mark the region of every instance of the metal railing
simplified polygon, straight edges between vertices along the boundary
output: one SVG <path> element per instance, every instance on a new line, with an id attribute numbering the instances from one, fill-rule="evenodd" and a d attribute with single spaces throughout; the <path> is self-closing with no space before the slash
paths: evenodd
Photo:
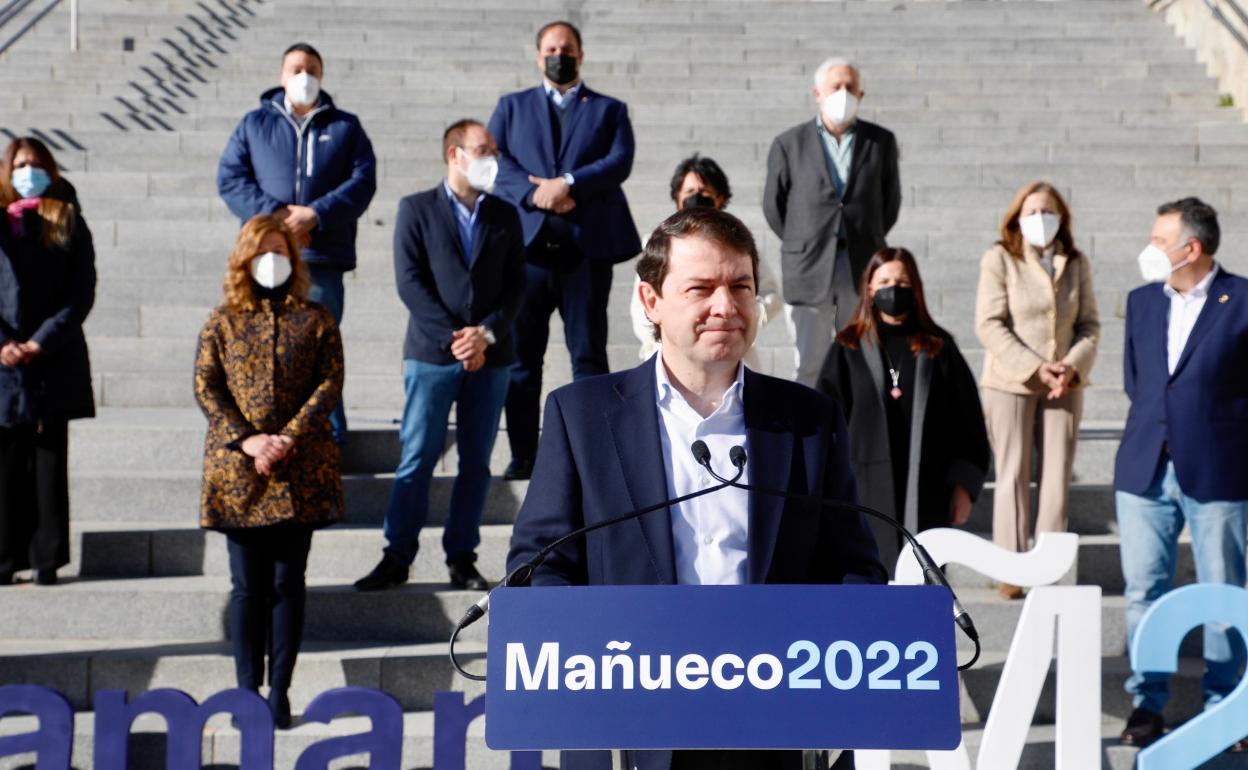
<path id="1" fill-rule="evenodd" d="M 0 43 L 0 55 L 6 51 L 60 4 L 61 0 L 50 0 L 50 2 L 29 19 L 9 37 Z M 21 13 L 34 4 L 37 0 L 9 0 L 0 7 L 0 30 L 16 19 Z M 70 11 L 69 46 L 71 51 L 78 51 L 78 0 L 69 0 Z"/>

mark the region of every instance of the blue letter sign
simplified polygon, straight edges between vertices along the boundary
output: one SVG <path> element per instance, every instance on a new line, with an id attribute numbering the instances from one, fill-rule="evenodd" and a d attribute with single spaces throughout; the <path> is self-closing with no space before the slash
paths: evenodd
<path id="1" fill-rule="evenodd" d="M 752 585 L 748 586 L 621 586 L 503 589 L 492 594 L 490 612 L 486 738 L 491 749 L 846 748 L 955 749 L 961 738 L 951 598 L 947 590 L 935 587 Z"/>

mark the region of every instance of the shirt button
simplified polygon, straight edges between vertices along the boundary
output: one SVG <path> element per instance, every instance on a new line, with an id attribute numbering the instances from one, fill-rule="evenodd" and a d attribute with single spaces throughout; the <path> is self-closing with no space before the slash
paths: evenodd
<path id="1" fill-rule="evenodd" d="M 704 544 L 709 545 L 713 544 L 714 540 L 713 537 L 708 535 L 704 537 Z"/>

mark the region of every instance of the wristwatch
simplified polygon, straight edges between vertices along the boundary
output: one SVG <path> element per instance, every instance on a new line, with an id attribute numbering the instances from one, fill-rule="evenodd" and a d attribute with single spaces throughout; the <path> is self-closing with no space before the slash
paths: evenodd
<path id="1" fill-rule="evenodd" d="M 496 342 L 496 337 L 492 329 L 486 326 L 482 326 L 484 338 L 489 346 L 493 346 Z"/>
<path id="2" fill-rule="evenodd" d="M 569 187 L 573 186 L 575 183 L 575 179 L 571 173 L 563 173 L 562 178 Z"/>

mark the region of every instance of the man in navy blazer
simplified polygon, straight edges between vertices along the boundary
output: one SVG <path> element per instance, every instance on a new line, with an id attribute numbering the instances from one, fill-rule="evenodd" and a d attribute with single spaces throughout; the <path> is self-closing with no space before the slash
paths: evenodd
<path id="1" fill-rule="evenodd" d="M 514 328 L 518 361 L 513 369 L 506 407 L 512 462 L 505 475 L 507 479 L 528 479 L 537 447 L 543 362 L 548 340 L 550 315 L 557 309 L 562 317 L 574 380 L 609 372 L 607 353 L 607 308 L 614 264 L 632 258 L 640 249 L 639 237 L 621 186 L 633 168 L 634 140 L 626 104 L 589 89 L 580 79 L 579 69 L 584 57 L 580 33 L 574 25 L 562 21 L 550 23 L 537 32 L 537 65 L 545 77 L 541 86 L 503 96 L 488 124 L 500 150 L 497 193 L 516 207 L 523 221 L 527 266 L 526 293 Z"/>
<path id="2" fill-rule="evenodd" d="M 396 222 L 394 244 L 395 275 L 399 294 L 410 313 L 403 356 L 406 399 L 400 432 L 402 449 L 383 529 L 387 542 L 382 560 L 373 571 L 355 584 L 361 590 L 376 590 L 406 582 L 419 545 L 419 533 L 427 518 L 431 475 L 443 449 L 451 405 L 457 404 L 456 440 L 459 464 L 442 541 L 452 585 L 482 591 L 489 586 L 475 567 L 480 522 L 491 479 L 489 462 L 497 432 L 513 356 L 511 330 L 523 289 L 523 242 L 519 219 L 510 205 L 484 192 L 493 183 L 497 170 L 496 147 L 484 125 L 471 119 L 452 123 L 442 137 L 448 177 L 433 189 L 402 199 Z"/>
<path id="3" fill-rule="evenodd" d="M 1187 522 L 1199 581 L 1245 586 L 1245 536 L 1248 525 L 1248 290 L 1248 280 L 1232 274 L 1213 261 L 1221 237 L 1215 210 L 1194 197 L 1160 206 L 1148 249 L 1139 258 L 1145 280 L 1156 281 L 1131 292 L 1127 301 L 1124 386 L 1132 403 L 1116 460 L 1115 485 L 1129 640 L 1149 606 L 1172 587 L 1179 534 Z M 1162 711 L 1168 698 L 1166 674 L 1134 672 L 1125 685 L 1136 706 L 1121 737 L 1124 744 L 1146 746 L 1163 734 Z M 1241 646 L 1232 643 L 1225 626 L 1207 625 L 1204 630 L 1205 675 L 1203 680 L 1206 708 L 1221 700 L 1237 686 L 1244 660 Z"/>
<path id="4" fill-rule="evenodd" d="M 705 440 L 720 474 L 730 474 L 728 451 L 735 444 L 747 449 L 747 483 L 851 502 L 858 498 L 849 464 L 847 431 L 839 404 L 805 387 L 749 371 L 741 363 L 758 327 L 755 285 L 759 256 L 748 228 L 730 214 L 703 206 L 678 211 L 655 230 L 638 265 L 641 298 L 648 318 L 660 329 L 660 353 L 635 369 L 573 383 L 550 393 L 532 480 L 515 524 L 508 566 L 512 570 L 549 543 L 574 529 L 713 484 L 689 452 L 693 440 Z M 805 503 L 730 488 L 594 532 L 554 552 L 533 577 L 534 585 L 820 583 L 886 582 L 871 532 L 859 514 L 830 513 Z M 801 752 L 693 752 L 648 751 L 632 753 L 640 770 L 698 768 L 801 769 Z M 606 752 L 574 752 L 563 755 L 564 770 L 608 770 L 611 758 Z M 852 754 L 844 753 L 836 768 L 852 767 Z"/>

